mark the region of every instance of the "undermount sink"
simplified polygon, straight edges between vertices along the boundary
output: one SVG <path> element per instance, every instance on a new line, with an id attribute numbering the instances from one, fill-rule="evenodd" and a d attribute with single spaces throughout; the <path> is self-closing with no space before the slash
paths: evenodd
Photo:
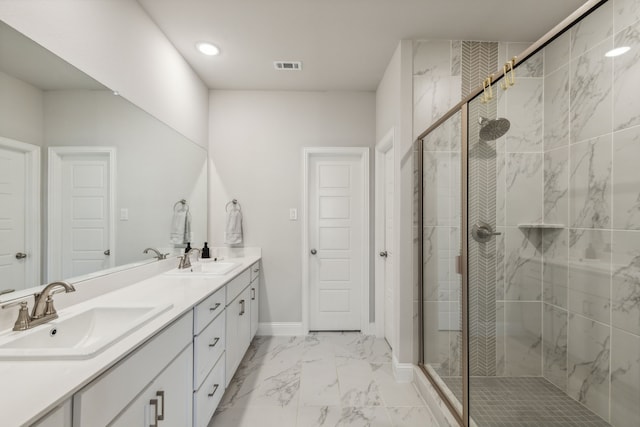
<path id="1" fill-rule="evenodd" d="M 61 312 L 59 318 L 27 331 L 17 332 L 9 332 L 0 337 L 0 360 L 58 360 L 87 359 L 93 357 L 110 345 L 130 334 L 151 320 L 172 307 L 171 303 L 161 306 L 152 306 L 140 304 L 123 306 L 102 306 L 90 308 L 84 311 L 66 316 Z"/>
<path id="2" fill-rule="evenodd" d="M 226 274 L 239 266 L 239 263 L 231 262 L 226 262 L 212 261 L 210 262 L 199 262 L 192 265 L 192 267 L 183 269 L 175 269 L 168 272 L 165 274 L 172 275 L 222 275 Z"/>

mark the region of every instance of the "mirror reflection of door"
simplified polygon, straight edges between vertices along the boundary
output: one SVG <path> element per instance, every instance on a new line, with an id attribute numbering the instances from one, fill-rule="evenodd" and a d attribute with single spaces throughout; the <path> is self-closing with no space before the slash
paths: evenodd
<path id="1" fill-rule="evenodd" d="M 50 210 L 49 247 L 50 253 L 49 280 L 81 276 L 115 266 L 113 248 L 114 235 L 113 218 L 114 203 L 112 198 L 114 161 L 112 152 L 94 147 L 56 147 L 50 159 L 54 166 L 50 169 Z"/>
<path id="2" fill-rule="evenodd" d="M 32 244 L 39 241 L 39 227 L 28 227 L 31 219 L 39 214 L 39 203 L 32 201 L 29 195 L 34 193 L 33 187 L 39 184 L 39 147 L 0 137 L 0 294 L 37 285 L 39 266 L 39 244 Z"/>

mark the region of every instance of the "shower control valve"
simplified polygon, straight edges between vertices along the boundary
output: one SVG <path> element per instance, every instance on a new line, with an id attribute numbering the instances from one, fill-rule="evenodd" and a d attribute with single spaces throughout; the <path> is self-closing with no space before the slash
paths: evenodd
<path id="1" fill-rule="evenodd" d="M 481 221 L 473 226 L 472 231 L 472 236 L 477 242 L 481 243 L 485 243 L 491 240 L 492 237 L 498 235 L 503 234 L 499 232 L 494 232 L 492 227 L 487 223 Z"/>

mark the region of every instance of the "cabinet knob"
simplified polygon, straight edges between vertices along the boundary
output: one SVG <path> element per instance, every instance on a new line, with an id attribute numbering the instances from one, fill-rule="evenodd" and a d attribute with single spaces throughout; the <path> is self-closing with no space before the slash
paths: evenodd
<path id="1" fill-rule="evenodd" d="M 208 397 L 213 397 L 219 387 L 219 385 L 218 384 L 214 384 L 213 391 L 210 393 L 208 393 Z"/>
<path id="2" fill-rule="evenodd" d="M 317 254 L 317 250 L 315 249 L 311 249 L 310 252 L 312 255 L 316 255 Z"/>
<path id="3" fill-rule="evenodd" d="M 15 258 L 19 260 L 22 259 L 26 258 L 28 256 L 25 253 L 19 252 L 15 254 Z"/>

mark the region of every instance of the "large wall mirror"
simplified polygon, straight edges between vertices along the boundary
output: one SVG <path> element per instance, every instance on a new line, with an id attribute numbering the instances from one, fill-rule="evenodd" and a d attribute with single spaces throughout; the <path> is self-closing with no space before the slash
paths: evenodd
<path id="1" fill-rule="evenodd" d="M 134 264 L 153 260 L 153 253 L 143 254 L 144 248 L 153 247 L 168 252 L 180 246 L 176 234 L 180 234 L 187 207 L 190 219 L 188 239 L 198 246 L 206 239 L 207 171 L 206 151 L 201 147 L 4 23 L 0 20 L 0 294 L 0 299 L 9 299 L 29 288 L 56 280 L 78 281 Z"/>

